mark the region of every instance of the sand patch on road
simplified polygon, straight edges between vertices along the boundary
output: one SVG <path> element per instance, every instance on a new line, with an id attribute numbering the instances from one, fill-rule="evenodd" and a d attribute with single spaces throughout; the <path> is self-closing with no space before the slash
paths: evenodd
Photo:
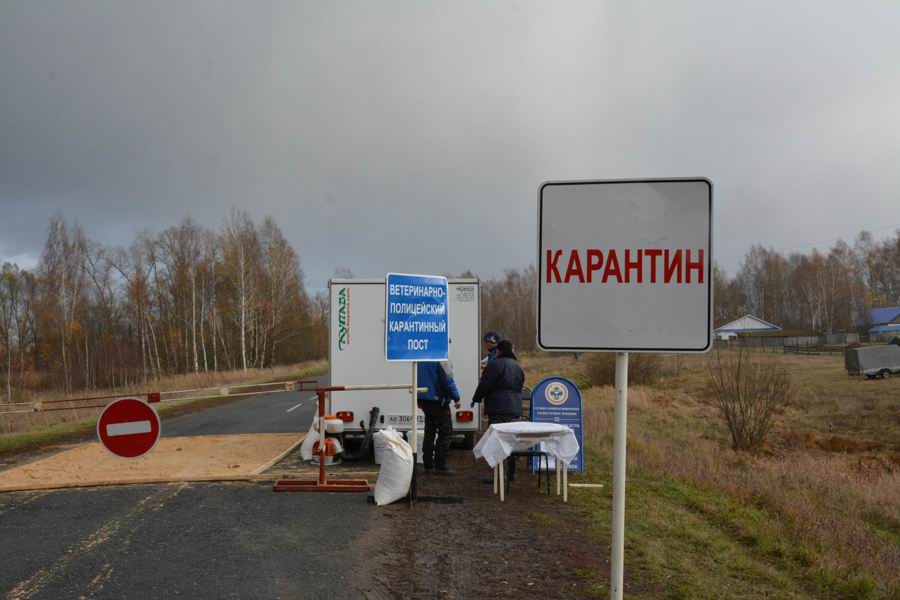
<path id="1" fill-rule="evenodd" d="M 300 444 L 305 435 L 293 433 L 258 434 L 162 438 L 150 453 L 140 458 L 128 460 L 115 457 L 96 442 L 84 444 L 41 460 L 0 472 L 0 492 L 143 483 L 165 483 L 187 481 L 217 481 L 252 480 L 283 458 Z"/>

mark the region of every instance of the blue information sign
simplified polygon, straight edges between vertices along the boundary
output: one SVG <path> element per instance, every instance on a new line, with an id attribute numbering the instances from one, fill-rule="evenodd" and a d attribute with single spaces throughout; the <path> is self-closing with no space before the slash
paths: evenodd
<path id="1" fill-rule="evenodd" d="M 573 430 L 579 444 L 579 451 L 578 455 L 569 466 L 569 471 L 583 473 L 584 467 L 583 422 L 582 401 L 580 392 L 574 383 L 564 377 L 554 376 L 543 379 L 533 390 L 531 401 L 531 419 L 535 422 L 556 423 L 568 426 Z M 556 470 L 551 456 L 550 461 L 550 470 Z M 533 467 L 537 468 L 537 460 L 533 459 Z"/>
<path id="2" fill-rule="evenodd" d="M 448 302 L 448 280 L 443 277 L 399 274 L 388 274 L 386 280 L 385 356 L 388 361 L 440 361 L 448 359 L 449 341 Z"/>

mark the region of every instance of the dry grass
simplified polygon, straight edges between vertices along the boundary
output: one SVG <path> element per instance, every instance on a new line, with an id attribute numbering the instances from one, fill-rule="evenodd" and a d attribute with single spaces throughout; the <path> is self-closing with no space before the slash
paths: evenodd
<path id="1" fill-rule="evenodd" d="M 142 388 L 114 388 L 69 395 L 58 392 L 42 392 L 33 394 L 21 401 L 26 402 L 57 400 L 69 398 L 114 395 L 126 395 L 152 391 L 166 391 L 189 390 L 204 388 L 217 388 L 245 384 L 274 382 L 291 380 L 308 373 L 323 372 L 328 368 L 325 360 L 280 366 L 267 369 L 250 369 L 245 372 L 241 371 L 210 372 L 168 376 L 153 382 Z M 66 424 L 82 422 L 86 419 L 95 418 L 100 409 L 94 408 L 0 415 L 0 435 L 4 435 L 38 431 L 54 428 L 58 429 Z M 109 400 L 101 400 L 85 404 L 104 404 Z M 170 404 L 183 404 L 191 400 L 185 399 Z M 4 407 L 0 403 L 0 411 Z"/>
<path id="2" fill-rule="evenodd" d="M 774 516 L 788 541 L 809 550 L 807 576 L 825 570 L 847 580 L 863 576 L 878 586 L 877 596 L 900 597 L 900 497 L 900 379 L 870 381 L 847 376 L 840 356 L 779 357 L 775 359 L 790 368 L 797 393 L 774 427 L 767 447 L 755 454 L 733 451 L 727 429 L 703 392 L 704 357 L 688 357 L 679 367 L 680 377 L 663 378 L 655 387 L 632 387 L 629 396 L 629 468 L 720 492 Z M 597 450 L 604 462 L 611 462 L 612 388 L 604 387 L 585 391 L 585 445 Z"/>
<path id="3" fill-rule="evenodd" d="M 533 388 L 545 377 L 556 375 L 563 375 L 571 379 L 581 388 L 590 387 L 586 372 L 586 360 L 589 355 L 581 354 L 577 360 L 572 353 L 531 353 L 519 355 L 519 361 L 526 374 L 526 386 Z"/>
<path id="4" fill-rule="evenodd" d="M 637 353 L 629 355 L 628 366 L 628 380 L 635 385 L 648 385 L 658 381 L 662 374 L 663 356 L 656 354 Z M 593 385 L 604 385 L 611 386 L 615 385 L 615 355 L 611 353 L 592 353 L 585 358 L 586 371 L 588 378 Z"/>

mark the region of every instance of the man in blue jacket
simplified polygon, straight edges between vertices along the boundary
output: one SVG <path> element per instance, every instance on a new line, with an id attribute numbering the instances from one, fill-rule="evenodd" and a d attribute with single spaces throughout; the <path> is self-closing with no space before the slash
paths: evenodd
<path id="1" fill-rule="evenodd" d="M 452 375 L 452 370 L 449 362 L 417 362 L 418 387 L 428 387 L 427 392 L 419 392 L 417 399 L 418 406 L 425 414 L 425 437 L 423 441 L 423 461 L 425 470 L 444 475 L 455 475 L 455 471 L 448 466 L 449 450 L 453 431 L 450 402 L 454 402 L 457 410 L 460 406 L 460 395 Z"/>

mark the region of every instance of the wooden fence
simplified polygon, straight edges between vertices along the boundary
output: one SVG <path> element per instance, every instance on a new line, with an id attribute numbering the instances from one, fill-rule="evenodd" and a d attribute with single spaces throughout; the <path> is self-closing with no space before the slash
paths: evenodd
<path id="1" fill-rule="evenodd" d="M 836 354 L 843 355 L 846 348 L 851 344 L 870 345 L 884 345 L 899 336 L 894 333 L 872 334 L 864 333 L 839 333 L 831 334 L 800 336 L 740 336 L 736 339 L 730 340 L 716 340 L 716 348 L 742 347 L 753 351 L 803 355 Z"/>

